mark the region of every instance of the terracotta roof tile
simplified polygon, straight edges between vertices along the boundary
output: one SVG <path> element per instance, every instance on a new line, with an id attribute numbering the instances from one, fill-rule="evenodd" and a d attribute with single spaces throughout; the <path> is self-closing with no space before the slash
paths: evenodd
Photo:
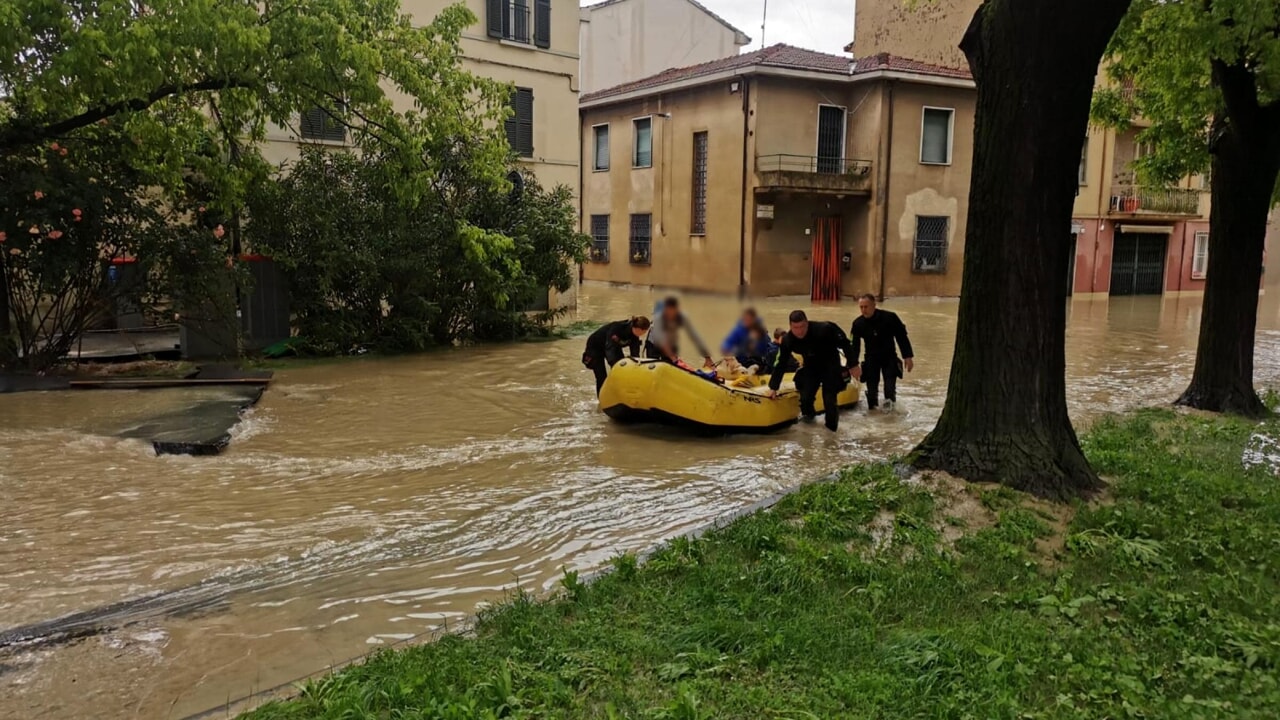
<path id="1" fill-rule="evenodd" d="M 875 55 L 857 59 L 853 61 L 853 75 L 862 74 L 867 72 L 884 71 L 898 72 L 957 79 L 971 80 L 972 76 L 968 68 L 953 68 L 926 63 L 885 53 Z"/>
<path id="2" fill-rule="evenodd" d="M 796 69 L 842 76 L 849 76 L 881 71 L 890 71 L 957 79 L 972 79 L 968 69 L 949 68 L 884 54 L 853 60 L 849 58 L 805 49 L 783 44 L 777 44 L 755 51 L 692 66 L 670 69 L 649 77 L 583 95 L 579 101 L 586 102 L 656 88 L 673 83 L 733 70 L 766 67 Z"/>

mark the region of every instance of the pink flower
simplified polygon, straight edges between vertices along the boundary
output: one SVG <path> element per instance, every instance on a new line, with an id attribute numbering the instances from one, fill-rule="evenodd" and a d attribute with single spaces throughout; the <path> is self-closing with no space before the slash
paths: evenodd
<path id="1" fill-rule="evenodd" d="M 76 208 L 72 210 L 72 215 L 78 217 L 82 215 L 82 211 L 78 208 Z"/>
<path id="2" fill-rule="evenodd" d="M 64 148 L 59 151 L 59 155 L 64 157 L 67 156 L 68 152 L 66 148 Z"/>
<path id="3" fill-rule="evenodd" d="M 55 240 L 60 238 L 63 236 L 63 232 L 59 230 L 53 230 L 48 233 L 48 239 Z"/>
<path id="4" fill-rule="evenodd" d="M 0 244 L 4 243 L 7 239 L 7 233 L 3 231 L 0 231 Z"/>
<path id="5" fill-rule="evenodd" d="M 28 230 L 29 234 L 34 235 L 40 235 L 40 230 L 37 226 L 33 225 Z"/>
<path id="6" fill-rule="evenodd" d="M 225 231 L 222 225 L 218 225 L 213 231 L 214 236 L 220 239 L 225 235 Z"/>
<path id="7" fill-rule="evenodd" d="M 59 151 L 60 147 L 58 143 L 55 142 L 50 145 L 50 149 L 54 151 Z"/>
<path id="8" fill-rule="evenodd" d="M 34 198 L 38 200 L 42 199 L 44 197 L 44 193 L 40 190 L 36 190 L 33 194 Z"/>
<path id="9" fill-rule="evenodd" d="M 21 254 L 21 249 L 15 247 L 15 248 L 10 249 L 10 254 L 16 256 Z"/>
<path id="10" fill-rule="evenodd" d="M 206 207 L 201 205 L 198 209 L 198 213 L 202 213 L 206 212 Z"/>
<path id="11" fill-rule="evenodd" d="M 80 215 L 76 215 L 74 218 L 75 223 L 76 222 L 80 222 L 82 221 L 82 217 Z"/>

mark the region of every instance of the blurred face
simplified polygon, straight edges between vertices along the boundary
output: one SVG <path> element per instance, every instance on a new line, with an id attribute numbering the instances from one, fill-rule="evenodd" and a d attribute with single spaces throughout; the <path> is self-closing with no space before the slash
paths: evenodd
<path id="1" fill-rule="evenodd" d="M 859 306 L 861 315 L 866 318 L 870 318 L 874 313 L 876 309 L 876 304 L 872 301 L 864 298 L 859 300 Z"/>
<path id="2" fill-rule="evenodd" d="M 663 317 L 668 322 L 672 322 L 676 320 L 680 313 L 679 306 L 665 305 L 663 309 Z"/>
<path id="3" fill-rule="evenodd" d="M 794 322 L 790 323 L 790 331 L 793 336 L 798 339 L 803 339 L 807 334 L 809 327 L 809 322 L 807 320 L 799 322 Z"/>
<path id="4" fill-rule="evenodd" d="M 758 316 L 753 311 L 745 311 L 742 316 L 742 323 L 747 326 L 752 326 L 758 323 Z"/>

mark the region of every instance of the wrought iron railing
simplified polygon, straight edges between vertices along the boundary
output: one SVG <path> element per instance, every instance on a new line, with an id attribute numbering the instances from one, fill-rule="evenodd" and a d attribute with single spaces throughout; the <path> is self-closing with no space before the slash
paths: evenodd
<path id="1" fill-rule="evenodd" d="M 872 165 L 871 161 L 836 157 L 809 156 L 786 154 L 760 156 L 757 160 L 757 171 L 762 172 L 789 172 L 855 176 L 856 177 L 869 177 Z"/>
<path id="2" fill-rule="evenodd" d="M 517 0 L 509 6 L 509 16 L 505 17 L 503 39 L 525 44 L 531 43 L 531 9 L 529 4 L 530 0 Z"/>
<path id="3" fill-rule="evenodd" d="M 1152 214 L 1197 216 L 1200 212 L 1200 201 L 1201 191 L 1192 189 L 1147 187 L 1135 185 L 1125 186 L 1113 186 L 1110 204 L 1110 212 L 1120 214 Z"/>

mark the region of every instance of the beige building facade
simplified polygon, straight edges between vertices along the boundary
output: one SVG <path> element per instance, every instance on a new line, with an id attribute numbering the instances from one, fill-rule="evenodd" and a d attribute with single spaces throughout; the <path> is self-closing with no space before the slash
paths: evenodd
<path id="1" fill-rule="evenodd" d="M 1139 118 L 1129 131 L 1090 126 L 1083 144 L 1071 237 L 1075 246 L 1069 288 L 1077 296 L 1202 293 L 1207 265 L 1209 198 L 1207 179 L 1196 176 L 1167 187 L 1142 186 L 1132 168 L 1144 150 L 1137 137 L 1143 122 Z M 855 12 L 855 38 L 845 50 L 861 55 L 888 53 L 964 68 L 968 63 L 958 45 L 981 0 L 934 0 L 909 6 L 899 0 L 859 0 Z"/>
<path id="2" fill-rule="evenodd" d="M 581 9 L 580 42 L 582 92 L 589 93 L 631 82 L 674 68 L 709 62 L 736 55 L 752 39 L 695 0 L 606 0 Z"/>
<path id="3" fill-rule="evenodd" d="M 579 77 L 579 6 L 575 0 L 464 0 L 479 22 L 463 33 L 461 44 L 464 66 L 473 73 L 513 85 L 512 116 L 505 129 L 520 164 L 533 172 L 545 187 L 564 185 L 576 191 L 579 185 L 578 117 Z M 266 157 L 277 164 L 296 158 L 301 144 L 314 143 L 339 147 L 346 145 L 346 134 L 325 122 L 322 114 L 300 117 L 294 127 L 270 129 L 264 149 Z M 419 24 L 426 25 L 444 9 L 456 3 L 452 0 L 402 0 L 402 10 Z M 575 291 L 548 300 L 553 305 L 573 304 Z"/>
<path id="4" fill-rule="evenodd" d="M 869 292 L 879 295 L 958 295 L 969 178 L 974 92 L 967 72 L 885 55 L 852 62 L 847 58 L 778 45 L 755 52 L 659 75 L 582 97 L 583 230 L 593 237 L 593 260 L 582 271 L 587 280 L 763 295 L 810 294 L 816 301 Z"/>

